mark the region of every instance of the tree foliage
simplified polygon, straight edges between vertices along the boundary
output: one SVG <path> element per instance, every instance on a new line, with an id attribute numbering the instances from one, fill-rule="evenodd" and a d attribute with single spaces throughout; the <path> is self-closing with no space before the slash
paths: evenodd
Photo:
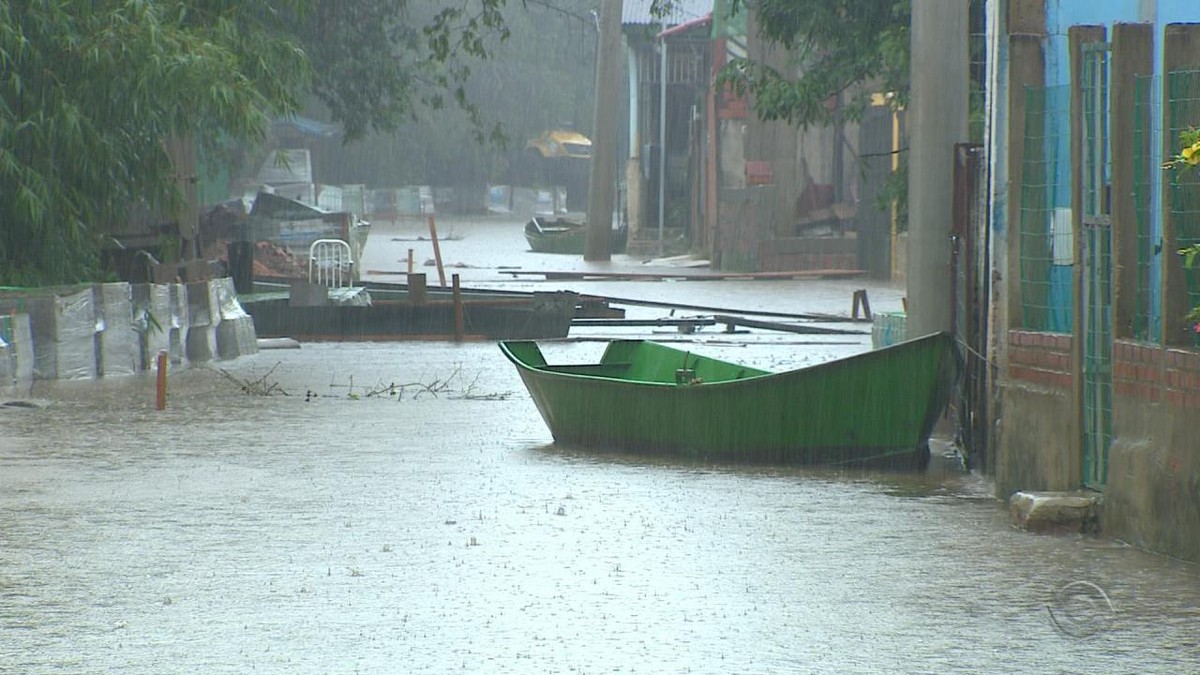
<path id="1" fill-rule="evenodd" d="M 251 2 L 66 2 L 15 1 L 0 5 L 0 226 L 0 278 L 12 283 L 66 282 L 87 279 L 96 273 L 99 224 L 126 218 L 137 203 L 169 207 L 175 203 L 176 180 L 163 140 L 189 135 L 202 145 L 214 145 L 219 133 L 248 138 L 262 135 L 269 116 L 294 110 L 297 94 L 309 76 L 299 48 L 271 28 L 268 7 Z"/>
<path id="2" fill-rule="evenodd" d="M 761 0 L 752 5 L 760 37 L 790 53 L 787 72 L 751 58 L 732 59 L 723 69 L 719 80 L 732 86 L 736 93 L 752 95 L 755 112 L 765 120 L 781 120 L 799 126 L 831 123 L 836 110 L 843 119 L 858 119 L 869 102 L 871 92 L 892 92 L 891 105 L 904 106 L 909 90 L 910 0 Z M 730 7 L 733 12 L 748 11 L 744 0 L 735 0 Z M 828 105 L 833 97 L 841 97 L 840 107 Z M 871 83 L 870 89 L 855 85 Z"/>
<path id="3" fill-rule="evenodd" d="M 485 124 L 479 108 L 467 95 L 466 84 L 471 75 L 473 62 L 487 59 L 496 45 L 510 35 L 502 11 L 506 0 L 452 0 L 448 2 L 425 3 L 402 0 L 311 0 L 311 10 L 294 17 L 294 32 L 308 55 L 315 72 L 313 93 L 327 108 L 332 119 L 342 124 L 344 142 L 351 143 L 362 139 L 368 132 L 394 132 L 400 125 L 415 120 L 420 109 L 440 110 L 453 101 L 472 123 L 473 136 L 482 141 Z"/>
<path id="4" fill-rule="evenodd" d="M 464 92 L 471 60 L 487 56 L 489 35 L 504 39 L 505 30 L 499 10 L 506 0 L 456 0 L 436 7 L 399 0 L 13 0 L 0 3 L 0 283 L 32 285 L 97 279 L 101 238 L 135 210 L 170 214 L 179 202 L 180 179 L 166 148 L 168 140 L 183 139 L 214 155 L 225 143 L 261 141 L 272 118 L 293 114 L 311 94 L 324 102 L 352 141 L 370 130 L 392 129 L 422 104 L 436 109 L 455 100 L 479 130 L 480 117 Z M 425 20 L 413 21 L 414 7 Z"/>

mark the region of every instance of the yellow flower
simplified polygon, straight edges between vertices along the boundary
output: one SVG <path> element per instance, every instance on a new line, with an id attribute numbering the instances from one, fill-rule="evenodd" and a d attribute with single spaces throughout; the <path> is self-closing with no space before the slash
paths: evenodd
<path id="1" fill-rule="evenodd" d="M 1200 141 L 1197 141 L 1190 146 L 1183 149 L 1180 155 L 1181 160 L 1186 163 L 1194 166 L 1200 164 Z"/>

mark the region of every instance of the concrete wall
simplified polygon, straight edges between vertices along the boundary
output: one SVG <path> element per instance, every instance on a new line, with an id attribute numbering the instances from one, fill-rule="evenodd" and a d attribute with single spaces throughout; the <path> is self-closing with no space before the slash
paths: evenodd
<path id="1" fill-rule="evenodd" d="M 716 231 L 713 236 L 712 261 L 720 269 L 759 272 L 758 242 L 791 234 L 791 226 L 805 214 L 804 197 L 816 186 L 828 192 L 831 185 L 834 201 L 854 207 L 858 199 L 858 124 L 845 122 L 840 133 L 830 125 L 800 129 L 783 121 L 760 121 L 744 100 L 733 98 L 729 92 L 719 92 L 714 105 L 717 158 Z M 795 55 L 789 51 L 768 45 L 759 38 L 753 12 L 747 12 L 747 55 L 792 77 L 796 72 Z M 750 233 L 748 224 L 738 220 L 747 208 L 746 190 L 753 190 L 754 216 L 760 231 Z M 717 59 L 724 60 L 724 50 L 718 48 Z M 739 241 L 737 234 L 748 236 L 750 241 Z"/>
<path id="2" fill-rule="evenodd" d="M 735 271 L 760 271 L 759 251 L 764 235 L 773 231 L 776 221 L 776 213 L 773 208 L 775 190 L 773 186 L 757 186 L 738 189 L 721 189 L 716 248 L 720 252 L 719 269 Z"/>
<path id="3" fill-rule="evenodd" d="M 1009 366 L 1001 384 L 1001 418 L 995 458 L 995 477 L 998 496 L 1005 499 L 1020 490 L 1070 490 L 1081 484 L 1081 460 L 1073 451 L 1077 429 L 1070 368 L 1071 336 L 1021 331 L 1008 331 Z"/>
<path id="4" fill-rule="evenodd" d="M 1092 39 L 1114 39 L 1114 106 L 1128 106 L 1131 77 L 1173 68 L 1172 63 L 1196 63 L 1183 30 L 1175 26 L 1164 40 L 1165 23 L 1198 18 L 1195 1 L 1102 0 L 1081 4 L 1068 0 L 1007 0 L 1004 4 L 1008 35 L 997 43 L 1005 46 L 997 72 L 1005 77 L 991 118 L 1008 136 L 1007 148 L 994 145 L 992 152 L 1006 152 L 992 186 L 994 239 L 1007 255 L 993 255 L 993 270 L 1001 283 L 995 334 L 999 381 L 995 471 L 997 495 L 1004 499 L 1017 490 L 1076 490 L 1083 485 L 1082 432 L 1083 412 L 1082 339 L 1078 336 L 1014 330 L 1021 323 L 1019 251 L 1009 233 L 1021 206 L 1019 194 L 1010 188 L 1021 184 L 1021 146 L 1025 136 L 1018 93 L 1026 86 L 1071 85 L 1071 50 Z M 1133 204 L 1127 165 L 1135 151 L 1123 134 L 1129 123 L 1128 110 L 1113 109 L 1114 149 L 1113 206 L 1115 326 L 1112 362 L 1111 441 L 1101 520 L 1102 532 L 1141 547 L 1200 562 L 1200 448 L 1193 415 L 1200 411 L 1200 350 L 1171 347 L 1168 330 L 1155 331 L 1154 341 L 1168 341 L 1167 346 L 1128 340 L 1137 278 L 1127 273 L 1138 246 L 1128 214 L 1148 204 Z M 1156 256 L 1151 265 L 1151 286 L 1171 289 L 1164 270 L 1175 258 Z M 1160 200 L 1151 198 L 1151 239 L 1170 234 L 1162 223 Z M 1125 20 L 1154 26 L 1151 41 L 1142 26 L 1112 25 Z M 1078 193 L 1079 171 L 1073 166 L 1066 179 Z M 1071 151 L 1079 156 L 1079 140 L 1074 138 Z M 1081 201 L 1074 194 L 1071 205 L 1078 211 Z M 1096 26 L 1083 36 L 1079 25 Z M 1072 215 L 1076 232 L 1080 227 L 1078 214 Z M 1162 317 L 1181 312 L 1162 309 Z M 1076 297 L 1083 281 L 1076 276 Z"/>
<path id="5" fill-rule="evenodd" d="M 1101 526 L 1105 533 L 1141 547 L 1197 562 L 1200 557 L 1200 471 L 1200 448 L 1194 415 L 1200 414 L 1200 353 L 1119 340 L 1114 349 L 1113 376 L 1113 442 L 1109 450 L 1109 468 Z"/>

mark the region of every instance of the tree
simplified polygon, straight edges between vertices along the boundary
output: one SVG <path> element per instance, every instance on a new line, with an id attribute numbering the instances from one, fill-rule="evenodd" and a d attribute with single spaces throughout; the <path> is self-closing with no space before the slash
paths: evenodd
<path id="1" fill-rule="evenodd" d="M 871 92 L 892 92 L 891 106 L 902 107 L 908 99 L 909 36 L 911 19 L 910 0 L 761 0 L 753 5 L 760 37 L 789 51 L 795 73 L 784 73 L 768 65 L 745 58 L 734 59 L 723 68 L 719 81 L 729 84 L 739 94 L 752 96 L 756 113 L 764 120 L 782 120 L 801 127 L 832 122 L 835 108 L 826 104 L 832 97 L 843 97 L 836 113 L 849 120 L 859 119 L 869 102 Z M 748 11 L 744 0 L 732 0 L 731 12 Z M 870 89 L 856 85 L 871 83 Z"/>
<path id="2" fill-rule="evenodd" d="M 421 107 L 438 110 L 453 100 L 471 121 L 477 140 L 484 140 L 484 120 L 477 105 L 467 96 L 466 84 L 472 74 L 471 62 L 488 59 L 495 44 L 510 36 L 502 11 L 506 0 L 463 0 L 433 3 L 412 3 L 406 0 L 312 0 L 310 11 L 294 14 L 290 25 L 314 67 L 313 94 L 327 107 L 332 118 L 343 125 L 345 143 L 359 141 L 369 132 L 392 132 L 401 124 L 413 120 Z M 500 133 L 494 126 L 491 135 Z"/>
<path id="3" fill-rule="evenodd" d="M 327 104 L 351 140 L 371 129 L 391 129 L 420 102 L 435 108 L 453 100 L 479 121 L 461 85 L 470 73 L 469 60 L 487 56 L 487 35 L 505 33 L 498 10 L 506 0 L 463 0 L 436 10 L 424 24 L 409 23 L 407 0 L 84 0 L 12 0 L 0 4 L 0 283 L 33 285 L 97 279 L 102 233 L 137 210 L 170 214 L 179 202 L 179 178 L 166 149 L 166 140 L 184 138 L 214 155 L 227 143 L 260 141 L 272 118 L 295 113 L 310 92 Z"/>
<path id="4" fill-rule="evenodd" d="M 214 145 L 221 134 L 247 138 L 261 135 L 269 116 L 295 110 L 296 94 L 307 81 L 308 70 L 297 46 L 270 28 L 267 6 L 258 3 L 104 2 L 69 0 L 61 2 L 14 1 L 0 6 L 0 196 L 0 280 L 25 284 L 69 282 L 92 278 L 98 265 L 98 224 L 126 218 L 134 204 L 169 206 L 176 202 L 175 176 L 163 140 L 189 134 L 201 145 Z"/>

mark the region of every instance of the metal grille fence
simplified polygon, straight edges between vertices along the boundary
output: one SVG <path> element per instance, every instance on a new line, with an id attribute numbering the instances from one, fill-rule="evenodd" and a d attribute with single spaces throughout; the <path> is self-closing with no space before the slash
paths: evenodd
<path id="1" fill-rule="evenodd" d="M 1200 169 L 1189 167 L 1182 169 L 1173 169 L 1169 172 L 1170 212 L 1175 231 L 1177 247 L 1181 248 L 1200 243 Z M 1176 71 L 1167 74 L 1166 93 L 1168 136 L 1173 142 L 1174 152 L 1178 152 L 1180 134 L 1187 129 L 1200 126 L 1200 71 Z M 1189 308 L 1200 305 L 1200 265 L 1184 269 Z M 1166 251 L 1170 255 L 1176 255 L 1178 251 Z M 1200 345 L 1200 334 L 1196 336 Z"/>
<path id="2" fill-rule="evenodd" d="M 1083 476 L 1085 484 L 1095 488 L 1103 488 L 1107 481 L 1108 453 L 1112 438 L 1112 385 L 1111 381 L 1112 319 L 1112 225 L 1109 187 L 1111 183 L 1110 108 L 1110 55 L 1108 43 L 1084 45 L 1082 75 L 1083 151 L 1081 159 L 1083 180 L 1081 263 L 1083 271 L 1083 283 L 1080 301 L 1082 319 L 1084 395 L 1083 416 L 1084 446 Z"/>
<path id="3" fill-rule="evenodd" d="M 1136 217 L 1136 247 L 1137 286 L 1131 290 L 1134 294 L 1132 313 L 1132 335 L 1136 340 L 1153 343 L 1160 342 L 1156 305 L 1157 292 L 1151 292 L 1159 286 L 1158 266 L 1160 260 L 1155 252 L 1158 239 L 1153 223 L 1160 209 L 1155 206 L 1155 196 L 1160 184 L 1160 162 L 1157 153 L 1162 144 L 1159 126 L 1153 122 L 1161 118 L 1161 105 L 1158 100 L 1159 82 L 1158 77 L 1136 76 L 1134 91 L 1134 127 L 1132 131 L 1134 151 L 1134 197 Z"/>
<path id="4" fill-rule="evenodd" d="M 1069 89 L 1064 86 L 1045 88 L 1026 88 L 1024 155 L 1022 175 L 1019 245 L 1022 316 L 1022 327 L 1028 330 L 1070 333 L 1072 302 L 1070 284 L 1073 253 L 1069 203 Z"/>

